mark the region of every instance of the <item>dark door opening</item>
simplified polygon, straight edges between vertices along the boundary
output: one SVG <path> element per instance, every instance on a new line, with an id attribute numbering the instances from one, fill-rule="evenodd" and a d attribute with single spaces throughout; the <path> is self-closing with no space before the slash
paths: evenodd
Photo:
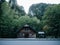
<path id="1" fill-rule="evenodd" d="M 29 38 L 29 34 L 27 33 L 26 32 L 24 37 L 26 38 Z"/>

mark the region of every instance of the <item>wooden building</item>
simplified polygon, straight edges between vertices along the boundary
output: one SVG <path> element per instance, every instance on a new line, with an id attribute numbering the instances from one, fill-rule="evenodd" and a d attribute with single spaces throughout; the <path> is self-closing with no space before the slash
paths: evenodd
<path id="1" fill-rule="evenodd" d="M 17 38 L 36 38 L 36 36 L 37 32 L 28 25 L 27 24 L 25 25 L 20 29 L 19 30 L 17 36 Z"/>

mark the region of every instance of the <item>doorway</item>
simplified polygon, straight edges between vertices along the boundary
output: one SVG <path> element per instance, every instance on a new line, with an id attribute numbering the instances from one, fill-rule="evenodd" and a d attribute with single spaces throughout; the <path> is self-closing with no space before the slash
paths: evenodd
<path id="1" fill-rule="evenodd" d="M 29 38 L 29 33 L 25 33 L 24 38 Z"/>

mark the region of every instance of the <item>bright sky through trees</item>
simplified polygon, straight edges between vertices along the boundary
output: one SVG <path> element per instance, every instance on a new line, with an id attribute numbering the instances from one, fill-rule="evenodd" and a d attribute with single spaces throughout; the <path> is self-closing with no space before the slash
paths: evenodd
<path id="1" fill-rule="evenodd" d="M 56 4 L 60 3 L 60 0 L 17 0 L 18 5 L 23 6 L 27 14 L 28 12 L 29 7 L 33 4 L 40 3 L 47 3 Z"/>

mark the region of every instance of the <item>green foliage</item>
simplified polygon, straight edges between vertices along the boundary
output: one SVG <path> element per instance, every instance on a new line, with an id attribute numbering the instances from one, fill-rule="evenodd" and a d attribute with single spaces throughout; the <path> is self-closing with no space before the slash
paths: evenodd
<path id="1" fill-rule="evenodd" d="M 43 30 L 47 31 L 48 34 L 53 36 L 58 37 L 60 36 L 60 32 L 59 34 L 60 30 L 60 5 L 58 5 L 60 4 L 48 7 L 46 11 L 44 16 L 42 17 L 42 21 L 43 23 L 42 24 L 45 29 Z M 46 30 L 46 28 L 47 28 L 47 29 Z"/>
<path id="2" fill-rule="evenodd" d="M 4 1 L 5 3 L 5 0 L 0 0 L 1 5 Z"/>
<path id="3" fill-rule="evenodd" d="M 5 3 L 2 3 L 1 7 L 2 11 L 2 15 L 0 17 L 0 37 L 10 37 L 8 38 L 12 37 L 16 37 L 16 31 L 18 31 L 18 29 L 19 29 L 23 26 L 28 23 L 30 25 L 37 31 L 38 31 L 38 26 L 40 31 L 39 23 L 40 25 L 40 19 L 39 21 L 36 17 L 32 17 L 32 18 L 26 15 L 24 16 L 20 16 L 16 15 L 16 11 L 12 9 L 11 8 L 7 2 L 3 2 Z"/>
<path id="4" fill-rule="evenodd" d="M 35 16 L 39 19 L 41 20 L 43 15 L 44 15 L 45 9 L 52 4 L 39 3 L 40 4 L 33 4 L 29 9 L 29 15 L 31 16 Z"/>
<path id="5" fill-rule="evenodd" d="M 3 2 L 5 3 L 2 3 L 1 7 L 2 11 L 2 15 L 0 17 L 0 37 L 8 37 L 14 35 L 12 34 L 14 30 L 12 29 L 16 26 L 17 20 L 17 18 L 16 20 L 14 13 L 15 15 L 15 11 L 11 9 L 8 3 L 7 2 Z"/>
<path id="6" fill-rule="evenodd" d="M 22 6 L 18 6 L 17 4 L 16 8 L 16 12 L 19 12 L 15 14 L 18 14 L 18 16 L 24 16 L 26 14 L 24 10 L 24 7 Z"/>
<path id="7" fill-rule="evenodd" d="M 38 30 L 37 26 L 38 27 L 40 26 L 38 26 L 40 23 L 40 19 L 39 21 L 36 17 L 30 18 L 29 16 L 25 15 L 26 16 L 22 16 L 18 19 L 18 23 L 17 24 L 19 25 L 16 25 L 20 28 L 26 24 L 30 24 L 29 25 L 33 27 L 31 28 L 34 28 L 37 32 Z"/>
<path id="8" fill-rule="evenodd" d="M 2 3 L 6 2 L 4 1 L 6 0 L 0 0 L 0 17 L 2 13 L 1 7 Z"/>
<path id="9" fill-rule="evenodd" d="M 36 30 L 37 32 L 40 31 L 44 30 L 47 34 L 48 35 L 50 35 L 56 37 L 60 37 L 60 4 L 55 4 L 57 5 L 54 4 L 53 6 L 49 4 L 42 4 L 44 3 L 39 4 L 35 4 L 30 7 L 29 12 L 29 16 L 28 15 L 25 15 L 25 12 L 23 7 L 22 6 L 14 5 L 16 6 L 13 10 L 11 7 L 9 3 L 5 2 L 3 2 L 0 6 L 0 11 L 1 9 L 0 14 L 0 37 L 10 37 L 8 38 L 12 37 L 10 38 L 15 37 L 16 37 L 16 33 L 18 30 L 19 29 L 25 25 L 25 24 L 29 24 L 32 28 Z M 32 14 L 32 17 L 30 17 L 31 16 Z M 23 16 L 22 17 L 22 15 L 23 15 Z M 41 20 L 41 21 L 40 22 L 40 20 Z"/>
<path id="10" fill-rule="evenodd" d="M 10 0 L 9 3 L 10 7 L 14 10 L 15 10 L 15 15 L 22 16 L 26 14 L 24 10 L 24 8 L 25 7 L 21 6 L 18 5 L 16 0 Z"/>

